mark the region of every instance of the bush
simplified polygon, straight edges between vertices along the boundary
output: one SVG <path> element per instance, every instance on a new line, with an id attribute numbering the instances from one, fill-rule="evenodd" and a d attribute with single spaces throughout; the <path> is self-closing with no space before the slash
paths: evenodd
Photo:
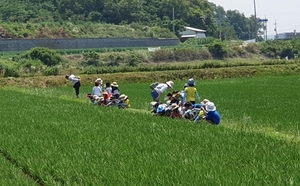
<path id="1" fill-rule="evenodd" d="M 19 74 L 16 69 L 10 68 L 5 68 L 4 71 L 4 77 L 19 77 Z"/>
<path id="2" fill-rule="evenodd" d="M 207 60 L 212 58 L 212 56 L 210 52 L 209 52 L 207 48 L 200 48 L 202 49 L 198 49 L 200 50 L 198 51 L 200 59 L 197 60 Z"/>
<path id="3" fill-rule="evenodd" d="M 215 40 L 213 43 L 208 45 L 209 52 L 213 55 L 212 56 L 218 59 L 224 59 L 228 53 L 228 47 L 222 42 L 218 40 Z"/>
<path id="4" fill-rule="evenodd" d="M 136 54 L 133 52 L 131 52 L 125 61 L 126 61 L 127 65 L 130 66 L 137 66 L 137 64 L 142 62 L 137 55 L 138 54 Z"/>
<path id="5" fill-rule="evenodd" d="M 186 61 L 195 60 L 197 57 L 197 51 L 192 48 L 175 48 L 174 51 L 174 56 L 176 61 Z"/>
<path id="6" fill-rule="evenodd" d="M 62 59 L 61 55 L 54 50 L 52 50 L 48 48 L 40 47 L 35 47 L 37 48 L 33 48 L 27 53 L 26 53 L 24 57 L 27 58 L 35 60 L 40 60 L 44 65 L 49 66 L 54 66 L 58 64 L 62 61 Z"/>
<path id="7" fill-rule="evenodd" d="M 39 60 L 24 59 L 20 60 L 18 64 L 19 64 L 21 68 L 23 68 L 26 73 L 35 73 L 39 71 L 44 65 L 40 60 Z"/>
<path id="8" fill-rule="evenodd" d="M 210 59 L 211 58 L 211 54 L 209 52 L 206 48 L 176 48 L 178 49 L 174 49 L 174 54 L 176 62 L 177 61 L 188 61 L 199 60 L 203 60 Z"/>
<path id="9" fill-rule="evenodd" d="M 43 74 L 46 76 L 55 76 L 59 74 L 59 71 L 57 67 L 52 67 L 54 68 L 48 68 L 44 70 Z"/>
<path id="10" fill-rule="evenodd" d="M 174 56 L 174 52 L 172 50 L 164 49 L 158 49 L 160 50 L 155 50 L 152 54 L 152 59 L 154 62 L 167 61 L 174 61 L 175 57 Z"/>
<path id="11" fill-rule="evenodd" d="M 300 48 L 300 40 L 298 39 L 294 39 L 292 40 L 276 40 L 263 42 L 261 45 L 262 49 L 261 52 L 266 56 L 272 58 L 283 58 L 287 57 L 290 59 L 296 57 L 294 56 L 298 56 Z"/>
<path id="12" fill-rule="evenodd" d="M 249 43 L 243 46 L 243 48 L 248 52 L 254 54 L 259 54 L 260 52 L 260 46 L 258 44 L 254 43 Z"/>
<path id="13" fill-rule="evenodd" d="M 0 64 L 0 75 L 2 75 L 4 73 L 5 67 L 3 64 Z"/>
<path id="14" fill-rule="evenodd" d="M 90 51 L 88 52 L 84 52 L 83 54 L 84 60 L 85 58 L 84 64 L 88 65 L 89 66 L 101 66 L 101 63 L 100 65 L 99 60 L 100 56 L 94 51 Z"/>
<path id="15" fill-rule="evenodd" d="M 246 50 L 245 51 L 242 47 L 238 46 L 233 46 L 229 49 L 231 49 L 228 53 L 229 57 L 245 57 L 247 53 Z"/>

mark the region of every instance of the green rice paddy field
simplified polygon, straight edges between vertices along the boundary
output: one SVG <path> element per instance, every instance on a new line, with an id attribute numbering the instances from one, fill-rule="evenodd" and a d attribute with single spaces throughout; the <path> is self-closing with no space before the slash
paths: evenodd
<path id="1" fill-rule="evenodd" d="M 72 87 L 43 88 L 0 87 L 0 156 L 0 185 L 184 185 L 300 185 L 300 129 L 300 76 L 275 76 L 232 79 L 196 80 L 196 87 L 202 99 L 206 98 L 214 102 L 222 118 L 221 125 L 213 126 L 206 123 L 195 124 L 187 120 L 173 119 L 152 116 L 149 110 L 149 105 L 151 101 L 149 83 L 119 83 L 121 92 L 129 95 L 132 109 L 123 109 L 95 106 L 90 103 L 85 94 L 91 92 L 92 86 L 82 86 L 80 98 L 76 98 Z M 175 81 L 175 89 L 181 90 L 185 81 Z"/>

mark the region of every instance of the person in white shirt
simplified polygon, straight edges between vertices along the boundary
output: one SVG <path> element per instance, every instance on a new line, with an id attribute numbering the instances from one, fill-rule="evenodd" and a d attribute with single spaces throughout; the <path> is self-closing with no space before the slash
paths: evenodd
<path id="1" fill-rule="evenodd" d="M 173 81 L 168 81 L 164 83 L 160 83 L 151 91 L 151 95 L 153 99 L 153 100 L 159 102 L 161 95 L 161 94 L 165 92 L 168 88 L 173 89 L 174 84 Z"/>
<path id="2" fill-rule="evenodd" d="M 110 83 L 108 81 L 105 85 L 105 90 L 110 94 L 112 94 L 112 88 Z"/>
<path id="3" fill-rule="evenodd" d="M 95 95 L 100 97 L 102 94 L 102 88 L 99 82 L 95 82 L 95 84 L 92 90 L 92 95 Z"/>
<path id="4" fill-rule="evenodd" d="M 80 76 L 76 76 L 74 74 L 68 75 L 67 75 L 64 77 L 73 83 L 73 88 L 75 89 L 75 93 L 77 98 L 79 97 L 79 89 L 81 85 L 80 80 Z"/>

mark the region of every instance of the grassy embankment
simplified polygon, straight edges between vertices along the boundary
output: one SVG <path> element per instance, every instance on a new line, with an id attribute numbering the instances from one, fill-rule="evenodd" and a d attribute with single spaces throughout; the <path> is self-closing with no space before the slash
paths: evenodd
<path id="1" fill-rule="evenodd" d="M 270 76 L 295 75 L 299 74 L 300 68 L 300 64 L 298 60 L 276 60 L 266 59 L 260 60 L 255 58 L 253 59 L 240 59 L 212 60 L 185 62 L 145 63 L 132 67 L 125 66 L 122 64 L 118 67 L 113 66 L 109 67 L 92 67 L 100 73 L 90 74 L 80 74 L 82 67 L 78 61 L 74 60 L 72 64 L 66 64 L 61 66 L 59 70 L 60 72 L 58 76 L 49 76 L 35 75 L 27 77 L 13 78 L 0 78 L 0 86 L 7 86 L 38 87 L 48 87 L 67 86 L 69 82 L 64 79 L 64 75 L 67 74 L 74 73 L 81 76 L 83 85 L 93 85 L 93 80 L 100 76 L 105 81 L 116 81 L 121 83 L 134 82 L 145 82 L 175 80 L 183 80 L 192 77 L 199 80 L 213 79 L 234 78 L 265 76 Z"/>

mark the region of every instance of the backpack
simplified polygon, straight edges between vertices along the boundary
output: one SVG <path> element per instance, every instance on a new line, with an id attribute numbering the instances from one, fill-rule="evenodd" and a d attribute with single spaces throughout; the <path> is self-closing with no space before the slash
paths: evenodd
<path id="1" fill-rule="evenodd" d="M 153 89 L 160 83 L 158 82 L 156 82 L 151 84 L 150 85 L 150 89 L 154 90 Z"/>

